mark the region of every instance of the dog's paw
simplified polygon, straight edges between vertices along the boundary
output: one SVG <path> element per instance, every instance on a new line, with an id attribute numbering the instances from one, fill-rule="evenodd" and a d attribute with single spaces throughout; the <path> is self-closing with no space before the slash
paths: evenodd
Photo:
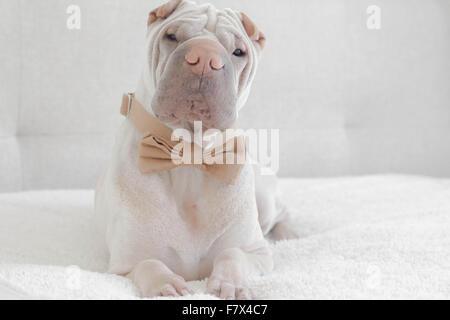
<path id="1" fill-rule="evenodd" d="M 140 289 L 142 297 L 147 298 L 151 298 L 160 296 L 167 297 L 176 297 L 189 295 L 193 293 L 188 288 L 187 284 L 184 278 L 172 272 L 165 264 L 158 260 L 146 260 L 137 265 L 133 271 L 128 276 L 135 284 Z"/>
<path id="2" fill-rule="evenodd" d="M 288 221 L 282 221 L 275 225 L 271 232 L 271 238 L 276 241 L 287 240 L 297 239 L 299 238 L 299 234 L 297 232 L 291 225 Z"/>
<path id="3" fill-rule="evenodd" d="M 210 294 L 226 300 L 249 300 L 253 299 L 253 295 L 247 283 L 244 271 L 245 266 L 240 264 L 233 260 L 229 261 L 224 260 L 216 265 L 207 283 L 207 292 Z"/>
<path id="4" fill-rule="evenodd" d="M 231 300 L 249 300 L 253 299 L 253 295 L 249 287 L 245 285 L 239 285 L 232 282 L 232 279 L 221 279 L 217 277 L 212 277 L 208 280 L 207 287 L 207 292 L 212 295 L 219 297 L 220 299 Z"/>
<path id="5" fill-rule="evenodd" d="M 174 274 L 167 276 L 165 280 L 166 283 L 161 286 L 159 291 L 159 295 L 165 297 L 175 297 L 186 296 L 191 294 L 193 293 L 189 290 L 186 282 L 182 277 L 175 274 Z"/>
<path id="6" fill-rule="evenodd" d="M 186 296 L 194 293 L 189 289 L 185 280 L 180 276 L 173 273 L 171 274 L 167 274 L 153 275 L 151 281 L 145 290 L 142 290 L 142 294 L 144 298 L 161 297 L 177 297 Z"/>

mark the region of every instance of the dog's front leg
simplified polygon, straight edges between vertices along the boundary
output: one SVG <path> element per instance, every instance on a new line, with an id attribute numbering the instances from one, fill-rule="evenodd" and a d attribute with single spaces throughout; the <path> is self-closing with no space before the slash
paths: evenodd
<path id="1" fill-rule="evenodd" d="M 148 297 L 146 298 L 161 296 L 172 297 L 187 295 L 191 293 L 186 284 L 185 280 L 180 276 L 172 272 L 165 264 L 158 260 L 145 260 L 137 265 L 132 272 L 126 276 L 131 279 L 140 290 L 143 297 Z"/>
<path id="2" fill-rule="evenodd" d="M 231 299 L 246 300 L 254 298 L 248 285 L 248 278 L 252 275 L 263 275 L 271 271 L 273 267 L 273 261 L 270 249 L 265 245 L 255 250 L 248 251 L 238 248 L 228 249 L 224 251 L 215 259 L 213 271 L 207 283 L 207 287 L 208 293 L 215 295 L 223 299 Z"/>

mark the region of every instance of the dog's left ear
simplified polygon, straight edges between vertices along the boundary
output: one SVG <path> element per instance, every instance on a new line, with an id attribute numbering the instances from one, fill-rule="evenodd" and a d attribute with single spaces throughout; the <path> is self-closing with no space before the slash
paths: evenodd
<path id="1" fill-rule="evenodd" d="M 245 13 L 241 13 L 243 25 L 250 39 L 261 49 L 263 49 L 265 45 L 266 39 L 263 33 L 259 30 L 255 24 Z"/>
<path id="2" fill-rule="evenodd" d="M 165 19 L 171 15 L 178 7 L 182 1 L 183 0 L 170 0 L 170 1 L 154 10 L 150 12 L 148 20 L 147 26 L 149 26 L 158 19 L 161 18 L 161 19 Z"/>

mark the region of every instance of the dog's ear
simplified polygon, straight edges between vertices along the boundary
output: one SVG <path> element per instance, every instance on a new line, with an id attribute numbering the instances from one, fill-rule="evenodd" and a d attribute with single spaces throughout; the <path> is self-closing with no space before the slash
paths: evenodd
<path id="1" fill-rule="evenodd" d="M 165 19 L 171 15 L 178 7 L 182 1 L 183 0 L 170 0 L 170 1 L 154 10 L 150 12 L 148 20 L 147 26 L 149 26 L 158 19 L 161 18 L 161 19 Z"/>
<path id="2" fill-rule="evenodd" d="M 265 45 L 266 39 L 263 33 L 258 29 L 256 25 L 245 13 L 241 13 L 243 25 L 250 39 L 259 46 L 260 49 L 263 49 Z"/>

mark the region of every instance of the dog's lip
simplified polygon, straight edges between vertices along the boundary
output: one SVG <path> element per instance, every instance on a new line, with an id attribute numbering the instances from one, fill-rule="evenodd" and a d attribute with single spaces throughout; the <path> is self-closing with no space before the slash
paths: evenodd
<path id="1" fill-rule="evenodd" d="M 173 114 L 155 114 L 156 118 L 162 122 L 171 124 L 172 123 L 178 121 L 176 120 L 180 120 L 176 117 L 176 115 L 172 113 Z"/>
<path id="2" fill-rule="evenodd" d="M 195 113 L 188 113 L 185 117 L 181 118 L 176 115 L 177 114 L 172 113 L 170 114 L 155 114 L 155 115 L 157 119 L 165 124 L 170 125 L 177 125 L 185 121 L 188 123 L 190 129 L 194 130 L 194 122 L 201 122 L 204 131 L 212 129 L 217 129 L 209 124 L 208 122 L 204 121 L 198 119 L 199 115 Z"/>
<path id="3" fill-rule="evenodd" d="M 185 119 L 192 122 L 199 122 L 197 121 L 205 122 L 205 121 L 198 118 L 202 116 L 195 112 L 189 112 L 185 115 Z"/>

